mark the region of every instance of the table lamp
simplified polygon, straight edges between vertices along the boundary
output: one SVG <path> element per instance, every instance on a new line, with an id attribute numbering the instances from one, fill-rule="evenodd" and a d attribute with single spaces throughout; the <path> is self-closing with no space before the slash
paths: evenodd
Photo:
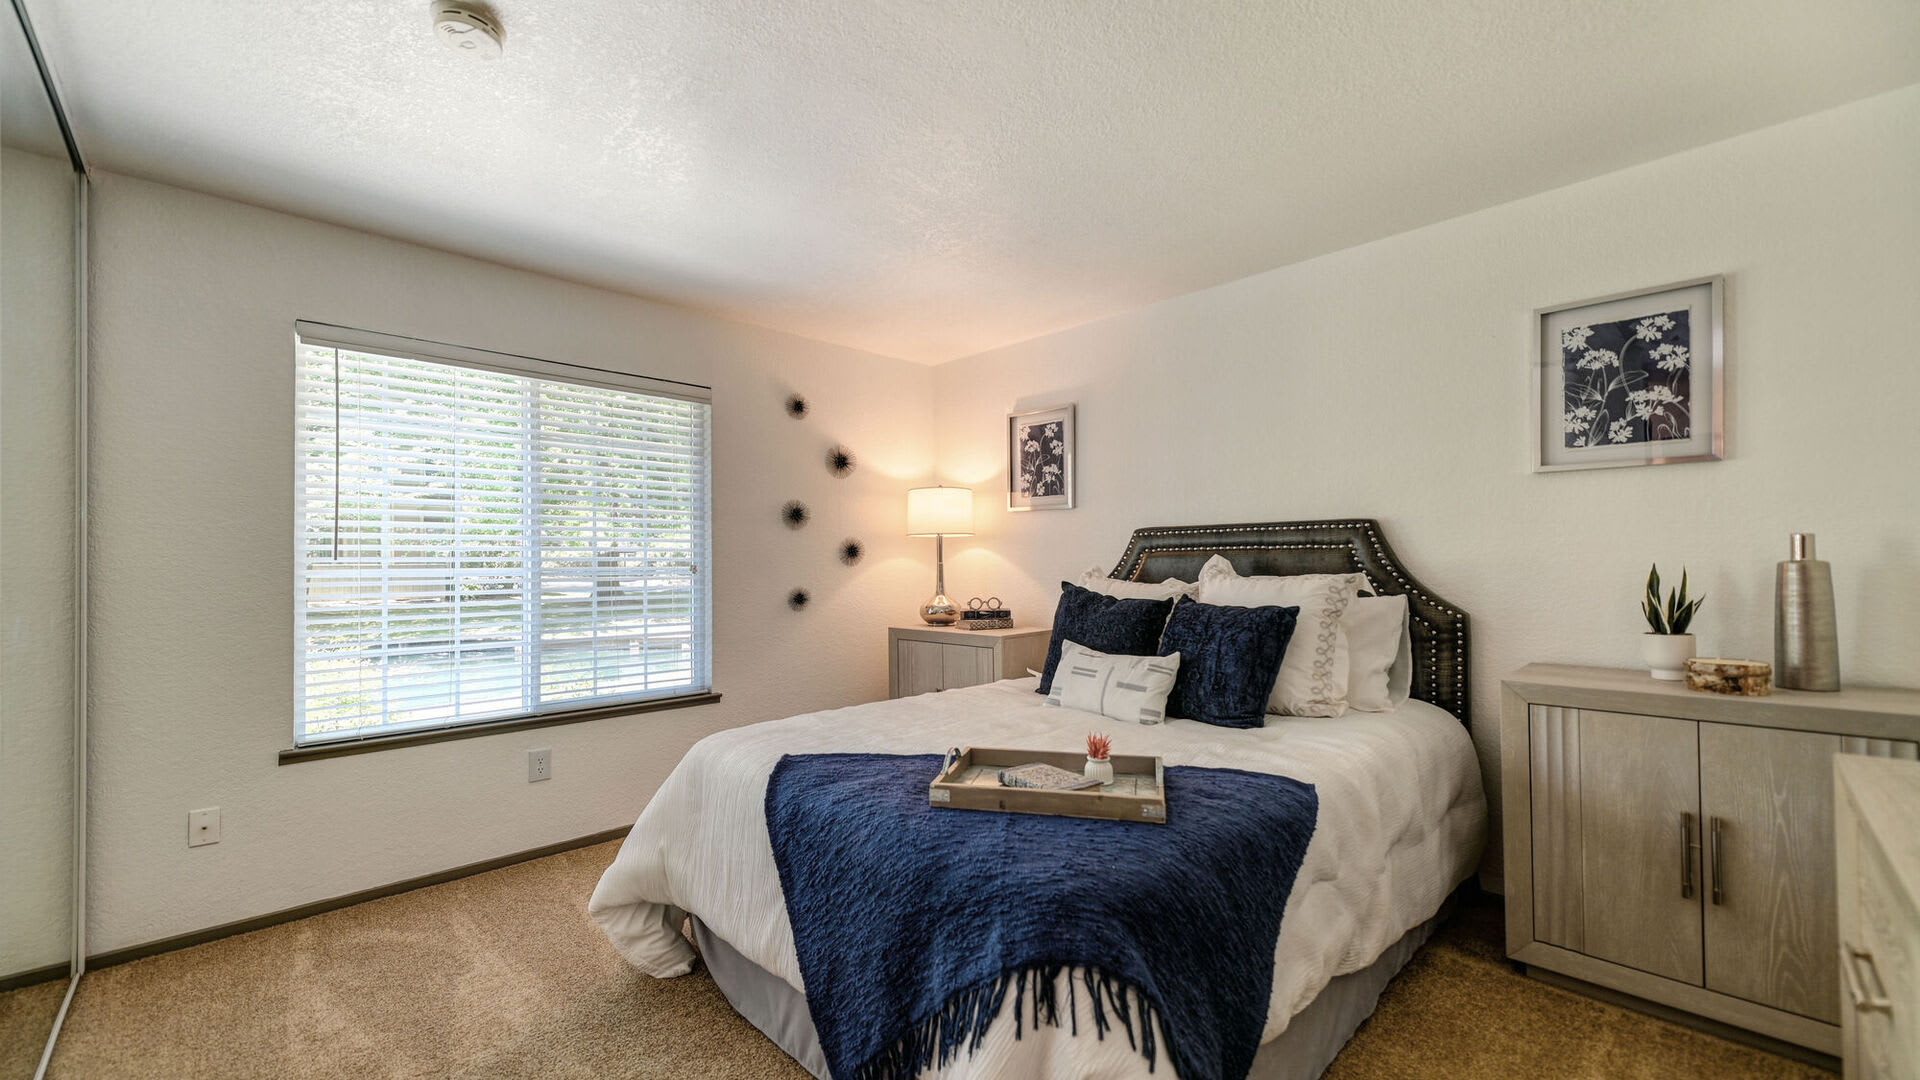
<path id="1" fill-rule="evenodd" d="M 943 537 L 972 535 L 973 531 L 973 496 L 970 488 L 936 486 L 909 489 L 907 504 L 907 535 L 912 536 L 933 536 L 936 540 L 936 592 L 922 606 L 920 613 L 925 622 L 935 625 L 951 625 L 960 619 L 959 607 L 945 594 Z"/>

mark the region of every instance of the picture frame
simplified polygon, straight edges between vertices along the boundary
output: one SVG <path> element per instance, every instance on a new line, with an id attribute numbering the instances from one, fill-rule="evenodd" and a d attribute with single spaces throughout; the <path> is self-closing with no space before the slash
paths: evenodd
<path id="1" fill-rule="evenodd" d="M 1534 312 L 1533 404 L 1531 457 L 1533 472 L 1546 472 L 1722 460 L 1724 453 L 1724 277 L 1716 275 L 1539 309 Z"/>
<path id="2" fill-rule="evenodd" d="M 1007 420 L 1008 510 L 1014 511 L 1070 509 L 1074 507 L 1075 437 L 1075 404 L 1068 404 L 1009 414 Z"/>

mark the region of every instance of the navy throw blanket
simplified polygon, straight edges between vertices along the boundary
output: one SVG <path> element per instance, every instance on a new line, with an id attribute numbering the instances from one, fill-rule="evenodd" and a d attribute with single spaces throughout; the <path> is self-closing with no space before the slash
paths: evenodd
<path id="1" fill-rule="evenodd" d="M 927 787 L 942 763 L 936 755 L 823 754 L 784 756 L 771 774 L 764 807 L 812 1019 L 836 1080 L 901 1080 L 977 1047 L 1011 991 L 1016 1038 L 1026 1025 L 1072 1023 L 1074 1001 L 1056 1001 L 1055 980 L 1067 970 L 1069 995 L 1088 994 L 1098 1038 L 1117 1027 L 1152 1065 L 1157 1058 L 1152 1021 L 1158 1019 L 1174 1069 L 1182 1080 L 1244 1080 L 1258 1047 L 1267 1015 L 1280 919 L 1317 820 L 1316 790 L 1294 779 L 1237 770 L 1173 766 L 1164 772 L 1169 821 L 1150 824 L 929 807 Z"/>

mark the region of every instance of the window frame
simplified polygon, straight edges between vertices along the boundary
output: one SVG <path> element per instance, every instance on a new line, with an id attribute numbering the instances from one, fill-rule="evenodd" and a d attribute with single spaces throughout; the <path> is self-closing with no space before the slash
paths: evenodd
<path id="1" fill-rule="evenodd" d="M 291 729 L 293 746 L 278 753 L 282 764 L 627 715 L 714 704 L 722 697 L 713 687 L 712 504 L 713 499 L 711 388 L 700 384 L 659 378 L 299 319 L 294 325 L 293 354 L 297 373 L 302 347 L 335 348 L 417 362 L 469 368 L 512 376 L 674 399 L 709 406 L 702 449 L 705 483 L 698 497 L 707 564 L 698 568 L 700 606 L 705 625 L 694 630 L 704 644 L 703 670 L 706 684 L 680 694 L 655 694 L 513 713 L 438 725 L 301 743 L 303 666 L 306 662 L 301 635 L 304 607 L 299 590 L 308 584 L 298 509 L 294 517 L 294 705 Z M 293 402 L 296 433 L 299 429 L 300 397 L 296 391 Z M 296 462 L 296 499 L 300 489 Z"/>

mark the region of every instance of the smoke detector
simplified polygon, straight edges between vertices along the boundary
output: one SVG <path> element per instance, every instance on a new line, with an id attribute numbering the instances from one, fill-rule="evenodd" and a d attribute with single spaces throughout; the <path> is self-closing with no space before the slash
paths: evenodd
<path id="1" fill-rule="evenodd" d="M 434 35 L 444 44 L 457 51 L 485 59 L 497 58 L 503 49 L 501 28 L 496 18 L 484 11 L 461 3 L 437 0 L 432 5 Z"/>

